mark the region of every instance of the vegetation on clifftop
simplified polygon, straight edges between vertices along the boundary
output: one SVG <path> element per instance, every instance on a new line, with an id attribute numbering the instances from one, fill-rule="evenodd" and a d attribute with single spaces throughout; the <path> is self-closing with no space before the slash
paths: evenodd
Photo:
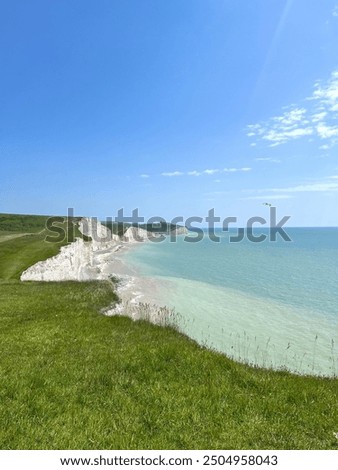
<path id="1" fill-rule="evenodd" d="M 88 237 L 83 236 L 80 232 L 77 225 L 79 218 L 54 217 L 52 218 L 45 216 L 0 214 L 0 279 L 19 279 L 22 272 L 30 266 L 39 261 L 52 257 L 59 253 L 61 247 L 75 240 L 76 237 L 82 238 L 88 241 Z M 49 226 L 52 230 L 48 229 L 47 224 L 47 219 L 51 220 Z M 45 241 L 48 236 L 50 241 Z"/>
<path id="2" fill-rule="evenodd" d="M 69 282 L 53 283 L 21 282 L 17 280 L 23 266 L 47 255 L 43 239 L 22 237 L 1 241 L 5 236 L 0 234 L 0 338 L 1 350 L 0 373 L 0 449 L 338 449 L 338 441 L 334 435 L 338 430 L 338 380 L 299 376 L 287 373 L 252 368 L 235 362 L 220 354 L 207 350 L 173 329 L 155 326 L 143 321 L 135 322 L 123 317 L 106 317 L 99 312 L 117 299 L 112 282 Z"/>

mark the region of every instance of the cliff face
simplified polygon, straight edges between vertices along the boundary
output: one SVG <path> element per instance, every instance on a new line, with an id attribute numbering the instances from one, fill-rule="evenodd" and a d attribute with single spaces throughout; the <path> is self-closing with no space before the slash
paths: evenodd
<path id="1" fill-rule="evenodd" d="M 21 276 L 21 281 L 63 281 L 70 280 L 79 281 L 107 279 L 110 275 L 106 268 L 116 257 L 115 252 L 119 250 L 123 244 L 141 242 L 157 239 L 157 234 L 150 232 L 138 227 L 129 227 L 122 238 L 117 235 L 112 234 L 110 230 L 95 219 L 89 218 L 83 218 L 79 224 L 79 229 L 82 234 L 91 238 L 91 241 L 86 241 L 79 239 L 69 245 L 62 247 L 59 254 L 44 261 L 39 262 L 27 269 Z M 176 235 L 180 235 L 188 233 L 186 227 L 177 227 L 177 229 L 171 232 Z"/>
<path id="2" fill-rule="evenodd" d="M 69 245 L 62 247 L 59 254 L 44 261 L 39 262 L 27 269 L 21 276 L 21 281 L 63 281 L 68 280 L 83 281 L 97 279 L 106 279 L 107 275 L 103 273 L 102 268 L 106 257 L 117 251 L 120 247 L 120 241 L 118 236 L 112 235 L 108 229 L 95 219 L 85 218 L 79 224 L 79 229 L 81 233 L 93 239 L 89 242 L 79 239 Z"/>
<path id="3" fill-rule="evenodd" d="M 100 249 L 105 244 L 112 242 L 119 242 L 120 240 L 119 236 L 114 234 L 106 227 L 100 223 L 97 219 L 93 218 L 82 218 L 79 224 L 79 229 L 82 234 L 86 236 L 91 238 L 93 245 L 93 249 Z"/>
<path id="4" fill-rule="evenodd" d="M 85 242 L 81 239 L 77 239 L 76 241 L 62 248 L 59 254 L 44 261 L 39 262 L 27 269 L 21 276 L 21 281 L 63 281 L 68 280 L 83 281 L 98 278 L 100 273 L 94 262 L 93 257 L 94 248 L 91 242 Z"/>
<path id="5" fill-rule="evenodd" d="M 181 235 L 187 235 L 189 233 L 188 229 L 184 226 L 177 226 L 177 228 L 171 231 L 172 234 Z"/>
<path id="6" fill-rule="evenodd" d="M 143 229 L 138 227 L 129 227 L 124 234 L 123 239 L 123 241 L 130 242 L 140 242 L 149 240 L 153 238 L 154 234 Z"/>
<path id="7" fill-rule="evenodd" d="M 159 237 L 168 236 L 168 233 L 164 232 L 148 231 L 143 228 L 139 227 L 129 227 L 124 234 L 122 240 L 128 242 L 137 242 L 150 241 L 154 240 Z M 169 235 L 185 235 L 189 233 L 189 232 L 185 226 L 177 226 L 175 229 L 169 232 Z"/>
<path id="8" fill-rule="evenodd" d="M 152 300 L 157 287 L 149 279 L 145 280 L 132 270 L 124 265 L 115 253 L 126 244 L 150 240 L 158 237 L 159 235 L 137 227 L 130 227 L 121 239 L 116 235 L 111 234 L 110 230 L 95 219 L 85 218 L 79 222 L 79 229 L 82 234 L 90 237 L 92 241 L 85 241 L 79 238 L 74 242 L 66 246 L 62 247 L 59 254 L 44 261 L 39 262 L 27 269 L 21 276 L 21 281 L 75 281 L 104 280 L 108 279 L 113 275 L 118 277 L 120 281 L 117 291 L 121 302 L 105 312 L 106 315 L 125 315 L 135 320 L 142 319 L 158 324 L 166 325 L 170 324 L 174 313 L 164 306 L 160 307 L 154 304 Z M 178 227 L 178 234 L 185 233 L 184 227 Z"/>

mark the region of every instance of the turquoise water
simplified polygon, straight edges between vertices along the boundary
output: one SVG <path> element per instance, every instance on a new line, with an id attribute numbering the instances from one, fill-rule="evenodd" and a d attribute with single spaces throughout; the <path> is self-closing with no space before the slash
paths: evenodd
<path id="1" fill-rule="evenodd" d="M 201 343 L 225 353 L 236 360 L 267 367 L 286 368 L 295 372 L 322 375 L 338 375 L 337 345 L 338 341 L 338 228 L 300 228 L 287 230 L 293 242 L 286 242 L 279 237 L 277 242 L 254 243 L 244 240 L 240 243 L 229 243 L 229 234 L 218 232 L 221 237 L 221 243 L 212 242 L 206 237 L 199 243 L 187 243 L 181 235 L 176 242 L 146 243 L 124 256 L 142 275 L 166 281 L 160 292 L 161 301 L 178 312 L 180 316 L 180 326 L 184 332 Z"/>

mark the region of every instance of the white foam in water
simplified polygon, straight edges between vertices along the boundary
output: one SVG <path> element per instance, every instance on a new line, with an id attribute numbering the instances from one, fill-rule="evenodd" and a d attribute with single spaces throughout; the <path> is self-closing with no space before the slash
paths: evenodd
<path id="1" fill-rule="evenodd" d="M 157 290 L 157 301 L 179 312 L 179 325 L 184 332 L 200 343 L 225 353 L 234 359 L 254 365 L 278 369 L 284 368 L 297 373 L 332 376 L 338 374 L 338 277 L 337 273 L 338 249 L 338 232 L 331 229 L 296 229 L 293 243 L 264 244 L 217 244 L 205 241 L 199 244 L 188 244 L 181 239 L 175 244 L 164 243 L 144 245 L 126 255 L 126 260 L 144 276 L 162 281 Z"/>

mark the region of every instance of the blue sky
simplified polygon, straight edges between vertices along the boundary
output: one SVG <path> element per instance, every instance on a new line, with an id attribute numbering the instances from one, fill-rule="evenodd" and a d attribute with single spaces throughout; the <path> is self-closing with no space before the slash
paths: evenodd
<path id="1" fill-rule="evenodd" d="M 127 213 L 138 206 L 143 217 L 158 215 L 170 219 L 176 216 L 205 216 L 212 207 L 220 217 L 237 216 L 240 224 L 253 215 L 267 216 L 267 202 L 277 205 L 279 215 L 291 215 L 290 226 L 338 226 L 338 1 L 268 0 L 52 0 L 0 0 L 0 153 L 1 163 L 0 212 L 65 214 L 68 207 L 74 207 L 77 214 L 103 217 L 114 216 L 122 206 Z"/>

